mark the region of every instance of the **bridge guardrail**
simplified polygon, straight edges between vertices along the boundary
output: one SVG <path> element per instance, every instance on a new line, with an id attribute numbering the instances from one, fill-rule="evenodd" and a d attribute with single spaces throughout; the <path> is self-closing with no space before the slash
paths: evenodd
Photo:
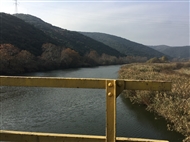
<path id="1" fill-rule="evenodd" d="M 33 77 L 11 76 L 0 76 L 0 86 L 12 86 L 35 87 L 43 87 L 66 88 L 81 88 L 102 89 L 106 89 L 106 136 L 83 135 L 65 134 L 42 133 L 32 132 L 10 131 L 4 130 L 0 130 L 0 140 L 5 141 L 33 142 L 75 142 L 73 141 L 82 142 L 92 142 L 90 141 L 97 142 L 168 142 L 165 140 L 158 140 L 148 139 L 132 138 L 116 137 L 116 99 L 123 90 L 140 90 L 163 91 L 171 91 L 171 82 L 159 81 L 134 80 L 112 79 L 104 79 L 82 78 L 71 78 L 49 77 Z"/>

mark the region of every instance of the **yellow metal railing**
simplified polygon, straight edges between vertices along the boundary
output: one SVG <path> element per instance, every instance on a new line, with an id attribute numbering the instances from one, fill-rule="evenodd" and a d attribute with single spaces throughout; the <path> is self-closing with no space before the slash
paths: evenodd
<path id="1" fill-rule="evenodd" d="M 86 142 L 142 142 L 168 142 L 164 140 L 141 139 L 139 138 L 130 138 L 116 137 L 116 99 L 123 90 L 146 90 L 163 91 L 167 91 L 171 90 L 171 82 L 155 81 L 138 81 L 130 80 L 108 79 L 97 79 L 75 78 L 68 78 L 46 77 L 29 77 L 7 76 L 0 76 L 0 86 L 14 86 L 37 87 L 48 87 L 71 88 L 83 88 L 102 89 L 106 89 L 106 136 L 79 135 L 69 134 L 60 134 L 48 133 L 26 132 L 14 131 L 0 130 L 0 141 L 7 141 L 30 142 Z"/>

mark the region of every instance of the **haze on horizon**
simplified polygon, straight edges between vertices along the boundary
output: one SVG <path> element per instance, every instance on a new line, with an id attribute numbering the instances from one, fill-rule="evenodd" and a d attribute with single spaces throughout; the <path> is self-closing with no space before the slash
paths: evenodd
<path id="1" fill-rule="evenodd" d="M 69 0 L 17 0 L 18 4 L 17 8 L 17 12 L 20 13 L 29 14 L 38 17 L 47 22 L 55 26 L 74 31 L 93 32 L 98 32 L 110 34 L 125 38 L 146 45 L 158 45 L 181 46 L 190 45 L 190 4 L 189 0 L 133 0 L 135 1 L 127 0 Z M 15 0 L 0 0 L 0 12 L 6 12 L 4 13 L 14 14 L 16 11 L 15 4 Z"/>

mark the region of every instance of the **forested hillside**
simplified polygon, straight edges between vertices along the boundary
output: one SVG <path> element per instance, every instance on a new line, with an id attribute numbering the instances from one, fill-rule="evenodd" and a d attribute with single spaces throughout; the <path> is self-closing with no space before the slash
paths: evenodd
<path id="1" fill-rule="evenodd" d="M 11 75 L 24 73 L 28 72 L 43 71 L 59 69 L 71 68 L 82 67 L 90 67 L 100 65 L 107 65 L 120 64 L 132 62 L 141 62 L 146 61 L 146 58 L 127 57 L 120 53 L 116 50 L 110 47 L 92 39 L 81 34 L 80 33 L 68 31 L 48 24 L 37 18 L 32 22 L 36 22 L 36 27 L 12 15 L 4 13 L 0 13 L 1 22 L 0 27 L 1 32 L 0 45 L 0 74 L 7 75 Z"/>
<path id="2" fill-rule="evenodd" d="M 94 50 L 100 55 L 104 53 L 109 55 L 118 57 L 120 56 L 124 56 L 123 54 L 112 48 L 102 43 L 92 39 L 77 32 L 71 31 L 57 27 L 45 22 L 42 20 L 34 16 L 25 14 L 15 14 L 15 16 L 19 18 L 41 30 L 45 33 L 50 36 L 54 39 L 58 41 L 62 46 L 68 47 L 75 50 L 76 51 L 82 56 L 88 53 L 93 50 Z"/>
<path id="3" fill-rule="evenodd" d="M 113 48 L 114 49 L 118 50 L 120 53 L 124 53 L 125 55 L 132 56 L 138 56 L 151 58 L 155 57 L 159 57 L 164 56 L 164 54 L 153 49 L 149 47 L 142 44 L 137 43 L 123 38 L 112 35 L 107 34 L 103 33 L 98 33 L 84 32 L 80 32 L 83 34 L 90 37 L 107 45 Z"/>
<path id="4" fill-rule="evenodd" d="M 45 43 L 51 43 L 57 45 L 58 45 L 58 42 L 45 34 L 45 33 L 31 25 L 26 23 L 22 20 L 11 15 L 4 13 L 0 13 L 0 17 L 1 21 L 0 28 L 1 33 L 0 44 L 7 43 L 11 44 L 18 47 L 18 48 L 22 50 L 26 50 L 30 52 L 35 55 L 40 55 L 42 54 L 42 50 L 41 46 Z"/>

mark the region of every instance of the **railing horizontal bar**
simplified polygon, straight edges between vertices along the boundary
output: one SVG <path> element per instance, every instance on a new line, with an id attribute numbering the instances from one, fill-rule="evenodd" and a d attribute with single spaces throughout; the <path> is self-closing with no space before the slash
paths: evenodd
<path id="1" fill-rule="evenodd" d="M 106 138 L 105 136 L 84 135 L 66 134 L 45 133 L 34 132 L 30 132 L 14 131 L 0 130 L 0 141 L 15 141 L 15 140 L 19 142 L 64 142 L 86 142 L 105 142 Z M 116 142 L 169 142 L 165 140 L 141 139 L 142 138 L 129 138 L 117 137 L 116 140 Z"/>
<path id="2" fill-rule="evenodd" d="M 172 86 L 171 82 L 159 81 L 155 81 L 143 80 L 137 81 L 139 80 L 132 81 L 134 80 L 124 80 L 125 84 L 124 82 L 124 90 L 144 90 L 159 91 L 171 91 Z"/>
<path id="3" fill-rule="evenodd" d="M 110 79 L 104 79 L 84 78 L 71 78 L 51 77 L 32 77 L 12 76 L 0 76 L 0 86 L 16 86 L 35 87 L 53 87 L 72 88 L 84 88 L 101 89 L 105 89 L 106 80 L 112 80 Z M 133 80 L 122 80 L 118 79 L 118 81 L 122 81 L 124 82 L 124 86 L 123 89 L 126 90 L 143 90 L 162 91 L 167 91 L 171 90 L 171 82 L 157 81 L 151 81 L 143 80 L 139 81 Z"/>
<path id="4" fill-rule="evenodd" d="M 75 78 L 67 78 L 49 77 L 30 77 L 12 76 L 0 76 L 0 85 L 3 86 L 17 86 L 34 87 L 54 87 L 71 88 L 87 88 L 100 89 L 104 89 L 105 87 L 105 79 L 99 79 Z"/>

